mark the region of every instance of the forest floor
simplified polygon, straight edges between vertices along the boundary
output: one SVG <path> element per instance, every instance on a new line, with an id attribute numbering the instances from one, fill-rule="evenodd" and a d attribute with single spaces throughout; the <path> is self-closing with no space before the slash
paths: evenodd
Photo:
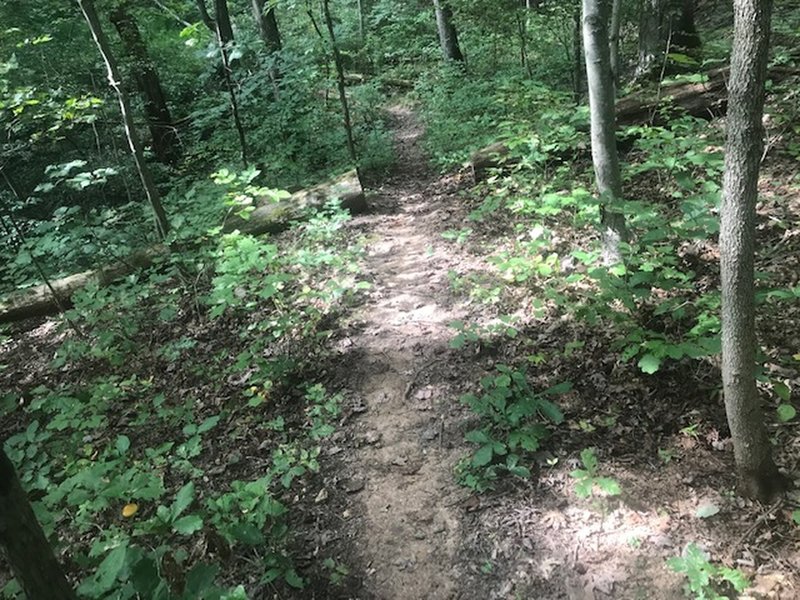
<path id="1" fill-rule="evenodd" d="M 403 599 L 664 599 L 684 597 L 684 578 L 667 568 L 666 561 L 694 542 L 714 560 L 746 572 L 754 583 L 747 593 L 754 598 L 800 598 L 800 539 L 786 503 L 766 507 L 735 497 L 730 442 L 721 438 L 725 417 L 720 398 L 710 399 L 720 373 L 713 364 L 665 366 L 654 378 L 618 362 L 603 334 L 566 319 L 534 323 L 516 341 L 457 350 L 450 347 L 452 320 L 486 322 L 495 309 L 455 293 L 449 277 L 491 270 L 486 260 L 493 250 L 497 224 L 486 225 L 475 245 L 447 243 L 441 234 L 468 223 L 470 178 L 464 172 L 440 176 L 428 169 L 421 143 L 422 129 L 412 109 L 398 105 L 391 110 L 396 136 L 397 168 L 375 191 L 372 214 L 354 219 L 351 226 L 369 239 L 366 270 L 373 291 L 339 334 L 333 368 L 336 385 L 353 393 L 355 408 L 327 449 L 326 508 L 317 507 L 316 527 L 331 544 L 326 553 L 340 556 L 351 572 L 340 589 L 322 583 L 311 592 L 314 598 Z M 478 381 L 497 364 L 519 364 L 534 348 L 552 357 L 544 367 L 528 369 L 532 380 L 551 385 L 569 377 L 576 388 L 561 401 L 568 420 L 536 457 L 539 464 L 531 480 L 502 482 L 495 491 L 476 496 L 456 483 L 455 466 L 470 451 L 463 434 L 477 422 L 458 397 L 478 389 Z M 621 496 L 578 499 L 569 472 L 580 466 L 578 456 L 585 446 L 598 449 L 601 473 L 621 483 Z"/>
<path id="2" fill-rule="evenodd" d="M 797 504 L 793 495 L 770 507 L 740 499 L 734 492 L 733 459 L 719 390 L 720 372 L 712 361 L 675 360 L 651 376 L 620 360 L 609 333 L 561 315 L 532 316 L 533 288 L 504 306 L 465 294 L 455 282 L 497 274 L 490 258 L 514 228 L 500 219 L 470 221 L 469 214 L 479 202 L 466 171 L 441 175 L 429 168 L 422 144 L 423 129 L 412 108 L 399 104 L 390 109 L 397 154 L 395 171 L 370 186 L 370 212 L 348 222 L 352 237 L 367 240 L 363 276 L 372 286 L 335 326 L 329 355 L 310 377 L 344 398 L 336 432 L 321 443 L 320 471 L 302 478 L 303 491 L 286 490 L 291 509 L 292 558 L 309 586 L 302 590 L 260 585 L 250 555 L 225 560 L 225 580 L 248 583 L 259 598 L 296 598 L 321 600 L 682 599 L 685 579 L 666 565 L 692 542 L 704 550 L 715 564 L 741 569 L 752 581 L 749 598 L 800 598 L 800 534 L 790 515 Z M 565 417 L 535 455 L 531 478 L 509 477 L 496 481 L 495 489 L 479 495 L 457 483 L 456 466 L 476 448 L 463 437 L 481 421 L 459 398 L 480 389 L 480 379 L 502 364 L 527 367 L 528 382 L 537 391 L 571 380 L 572 390 L 556 399 Z M 235 357 L 238 338 L 228 321 L 195 324 L 188 318 L 168 334 L 175 339 L 191 335 L 198 345 L 166 374 L 157 360 L 123 365 L 137 381 L 155 381 L 192 405 L 197 419 L 220 413 L 220 405 L 240 406 L 242 382 L 229 377 L 198 385 L 198 371 L 211 356 Z M 257 479 L 269 465 L 263 451 L 274 436 L 238 409 L 207 433 L 208 445 L 198 458 L 210 496 L 236 479 Z M 95 377 L 91 366 L 71 373 L 48 365 L 63 335 L 48 321 L 29 331 L 18 333 L 0 349 L 0 387 L 56 385 Z M 615 479 L 622 494 L 579 499 L 570 472 L 581 467 L 579 457 L 585 448 L 595 448 L 598 475 Z M 519 313 L 518 335 L 453 347 L 453 320 L 486 327 L 500 314 Z M 798 461 L 797 426 L 790 423 L 775 431 L 777 462 L 791 472 Z M 124 390 L 125 410 L 109 418 L 101 444 L 129 431 L 137 409 Z M 146 434 L 139 448 L 181 437 L 181 425 L 162 426 L 142 416 Z M 763 323 L 764 337 L 785 340 L 793 326 L 789 315 L 780 323 Z M 6 435 L 26 430 L 25 415 L 18 411 L 0 429 Z M 475 231 L 465 244 L 442 235 L 467 225 Z M 213 555 L 210 533 L 203 543 L 192 541 L 192 556 Z M 782 222 L 796 222 L 800 201 L 789 204 Z M 788 257 L 798 255 L 799 236 L 783 245 Z M 107 510 L 96 518 L 118 523 L 121 517 Z M 77 579 L 83 571 L 68 563 L 70 574 Z M 88 535 L 65 542 L 87 544 Z M 567 244 L 575 233 L 559 232 Z M 142 398 L 158 391 L 144 387 Z M 782 180 L 777 169 L 769 180 Z"/>

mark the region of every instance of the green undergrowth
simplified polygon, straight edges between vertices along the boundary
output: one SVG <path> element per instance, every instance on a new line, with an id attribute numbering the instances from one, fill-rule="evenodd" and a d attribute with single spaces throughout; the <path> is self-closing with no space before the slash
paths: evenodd
<path id="1" fill-rule="evenodd" d="M 466 160 L 471 153 L 500 138 L 518 144 L 521 134 L 534 131 L 548 131 L 552 128 L 562 131 L 573 127 L 574 119 L 566 112 L 558 111 L 559 123 L 552 121 L 552 106 L 567 106 L 572 103 L 569 93 L 555 90 L 539 82 L 527 78 L 514 69 L 491 78 L 484 78 L 467 74 L 455 65 L 429 74 L 419 82 L 416 89 L 422 104 L 422 114 L 426 127 L 425 143 L 434 163 L 443 168 L 454 166 Z"/>
<path id="2" fill-rule="evenodd" d="M 326 389 L 317 369 L 337 316 L 367 284 L 359 281 L 360 244 L 349 239 L 344 227 L 348 216 L 334 203 L 278 238 L 209 232 L 188 251 L 168 256 L 153 267 L 109 288 L 91 287 L 77 294 L 62 323 L 63 337 L 48 372 L 37 375 L 39 383 L 22 395 L 1 396 L 3 413 L 21 425 L 5 446 L 35 504 L 35 510 L 48 535 L 57 538 L 69 552 L 62 554 L 83 598 L 209 599 L 263 597 L 286 587 L 302 588 L 307 580 L 295 567 L 289 551 L 305 479 L 319 471 L 320 442 L 333 432 L 343 397 Z M 13 580 L 4 588 L 4 597 L 15 597 L 18 588 Z M 234 191 L 243 184 L 240 178 L 228 179 Z"/>
<path id="3" fill-rule="evenodd" d="M 502 346 L 502 340 L 514 340 L 528 324 L 561 318 L 577 324 L 587 336 L 596 331 L 621 364 L 628 364 L 650 376 L 672 363 L 715 359 L 720 350 L 718 236 L 723 161 L 721 132 L 714 124 L 692 118 L 673 115 L 668 126 L 631 126 L 620 135 L 634 141 L 623 162 L 625 199 L 611 207 L 625 215 L 631 240 L 622 245 L 623 263 L 602 266 L 599 243 L 599 201 L 592 192 L 593 176 L 585 139 L 572 115 L 551 113 L 550 117 L 564 126 L 512 140 L 508 164 L 474 189 L 470 222 L 461 229 L 446 232 L 444 238 L 487 257 L 486 269 L 450 276 L 453 288 L 481 307 L 482 322 L 454 322 L 452 346 Z M 757 270 L 757 299 L 761 316 L 775 319 L 800 298 L 800 287 L 785 284 L 780 272 Z M 791 367 L 796 361 L 791 348 L 774 348 L 761 356 L 760 384 L 772 391 L 781 421 L 794 415 L 788 386 L 770 374 L 768 363 Z M 789 215 L 778 199 L 767 232 L 777 240 L 793 227 Z M 494 413 L 486 410 L 486 402 L 467 402 L 488 428 L 497 422 Z M 521 341 L 534 365 L 546 367 L 547 357 Z M 468 440 L 489 448 L 490 436 L 471 433 Z M 481 467 L 488 450 L 472 458 L 470 469 Z M 521 474 L 511 452 L 505 471 Z M 474 489 L 488 486 L 469 480 L 462 479 Z M 511 438 L 507 430 L 501 442 L 507 446 Z M 496 393 L 486 389 L 487 399 Z M 507 453 L 507 447 L 491 446 Z M 769 260 L 769 249 L 761 256 Z"/>

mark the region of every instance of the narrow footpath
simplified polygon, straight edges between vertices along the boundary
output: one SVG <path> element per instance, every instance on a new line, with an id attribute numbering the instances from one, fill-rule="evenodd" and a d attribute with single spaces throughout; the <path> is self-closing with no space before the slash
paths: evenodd
<path id="1" fill-rule="evenodd" d="M 457 552 L 461 535 L 458 504 L 465 494 L 455 481 L 454 466 L 463 454 L 462 433 L 453 429 L 459 410 L 458 367 L 453 365 L 448 344 L 454 332 L 447 325 L 465 315 L 451 295 L 448 270 L 458 268 L 450 246 L 446 251 L 441 233 L 452 226 L 457 178 L 440 178 L 429 170 L 420 146 L 422 129 L 411 109 L 396 106 L 392 111 L 396 134 L 397 168 L 371 201 L 375 210 L 353 223 L 368 236 L 367 276 L 373 281 L 370 297 L 355 316 L 360 327 L 348 340 L 351 355 L 357 357 L 347 385 L 364 403 L 365 413 L 358 419 L 357 448 L 347 459 L 356 483 L 350 483 L 362 511 L 356 548 L 360 556 L 364 597 L 383 600 L 416 599 L 444 600 L 458 597 Z"/>

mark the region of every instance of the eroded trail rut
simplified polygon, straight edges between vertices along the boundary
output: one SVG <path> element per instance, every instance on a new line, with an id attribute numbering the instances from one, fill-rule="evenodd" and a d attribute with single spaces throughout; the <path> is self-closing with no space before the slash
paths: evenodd
<path id="1" fill-rule="evenodd" d="M 439 179 L 427 170 L 419 139 L 422 131 L 411 110 L 397 107 L 391 110 L 395 120 L 398 168 L 378 191 L 374 213 L 353 223 L 369 236 L 367 271 L 373 282 L 370 299 L 357 310 L 358 331 L 347 340 L 353 355 L 361 357 L 348 378 L 348 387 L 363 401 L 366 409 L 357 424 L 358 449 L 347 459 L 356 482 L 352 484 L 363 514 L 356 542 L 363 588 L 360 598 L 399 599 L 448 599 L 458 597 L 457 551 L 460 539 L 458 500 L 464 496 L 454 480 L 453 469 L 463 450 L 459 447 L 461 434 L 455 431 L 451 419 L 458 403 L 457 372 L 450 362 L 448 342 L 453 333 L 447 324 L 463 316 L 460 307 L 451 298 L 447 273 L 454 266 L 452 252 L 444 254 L 441 234 L 452 214 L 456 182 Z"/>

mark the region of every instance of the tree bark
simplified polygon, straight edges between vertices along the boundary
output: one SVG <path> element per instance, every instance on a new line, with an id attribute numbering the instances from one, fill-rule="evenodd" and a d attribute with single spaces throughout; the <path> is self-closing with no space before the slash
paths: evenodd
<path id="1" fill-rule="evenodd" d="M 583 0 L 583 35 L 589 97 L 592 156 L 598 191 L 600 195 L 600 208 L 604 259 L 607 264 L 621 261 L 620 244 L 627 236 L 624 217 L 613 205 L 622 199 L 622 185 L 615 133 L 615 115 L 614 88 L 610 64 L 608 26 L 611 9 L 611 0 Z"/>
<path id="2" fill-rule="evenodd" d="M 136 21 L 130 13 L 128 3 L 121 3 L 110 13 L 110 20 L 117 30 L 126 53 L 131 59 L 135 76 L 144 101 L 144 107 L 152 139 L 152 149 L 158 161 L 164 164 L 174 165 L 180 157 L 177 133 L 173 123 L 156 67 L 150 57 Z"/>
<path id="3" fill-rule="evenodd" d="M 265 0 L 251 0 L 251 7 L 254 18 L 257 24 L 260 35 L 266 47 L 269 60 L 268 73 L 273 89 L 273 95 L 276 100 L 279 98 L 280 90 L 279 86 L 281 77 L 281 69 L 279 63 L 279 54 L 282 49 L 282 43 L 275 13 L 274 6 L 271 5 L 265 12 Z"/>
<path id="4" fill-rule="evenodd" d="M 342 61 L 336 39 L 328 0 L 323 0 L 322 5 L 323 7 L 324 17 L 330 40 L 332 53 L 337 74 L 337 84 L 339 96 L 343 114 L 343 123 L 345 128 L 348 151 L 354 166 L 357 166 L 358 161 L 353 134 L 349 106 L 345 90 L 345 79 Z"/>
<path id="5" fill-rule="evenodd" d="M 464 58 L 459 45 L 457 31 L 452 22 L 452 11 L 444 0 L 433 0 L 437 24 L 437 30 L 444 59 L 450 61 L 464 62 Z"/>
<path id="6" fill-rule="evenodd" d="M 164 239 L 169 231 L 169 223 L 161 201 L 160 195 L 144 158 L 141 143 L 138 137 L 133 120 L 130 104 L 108 41 L 103 31 L 95 8 L 92 0 L 77 0 L 79 4 L 92 35 L 105 64 L 109 83 L 116 93 L 120 107 L 127 138 L 145 193 L 153 212 L 156 223 L 156 232 L 159 239 Z"/>
<path id="7" fill-rule="evenodd" d="M 611 16 L 609 30 L 609 45 L 610 63 L 615 90 L 619 87 L 620 77 L 620 58 L 619 54 L 621 22 L 621 6 L 622 0 L 612 0 Z"/>
<path id="8" fill-rule="evenodd" d="M 220 43 L 227 46 L 234 41 L 234 36 L 228 8 L 227 0 L 215 0 L 215 13 L 216 31 L 217 31 Z"/>
<path id="9" fill-rule="evenodd" d="M 265 12 L 265 4 L 266 0 L 252 0 L 251 4 L 253 15 L 258 27 L 260 35 L 270 54 L 280 52 L 282 48 L 282 42 L 275 14 L 274 6 L 270 6 Z"/>
<path id="10" fill-rule="evenodd" d="M 0 324 L 56 314 L 70 306 L 73 294 L 91 284 L 104 287 L 129 274 L 148 267 L 169 254 L 170 249 L 163 245 L 156 245 L 150 248 L 135 252 L 125 259 L 98 269 L 77 274 L 42 285 L 12 293 L 0 299 Z M 338 199 L 343 207 L 352 214 L 363 213 L 367 207 L 365 196 L 357 172 L 352 170 L 339 177 L 310 188 L 298 191 L 288 198 L 279 202 L 257 202 L 256 208 L 246 220 L 232 214 L 224 221 L 223 230 L 229 232 L 235 229 L 253 235 L 278 232 L 287 229 L 293 222 L 302 219 L 305 210 L 322 208 L 332 199 Z"/>
<path id="11" fill-rule="evenodd" d="M 690 51 L 701 47 L 701 40 L 695 24 L 695 0 L 679 0 L 679 4 L 673 14 L 671 20 L 672 40 L 672 45 L 685 51 Z"/>
<path id="12" fill-rule="evenodd" d="M 0 546 L 4 550 L 14 576 L 29 600 L 74 600 L 76 596 L 65 576 L 42 529 L 37 520 L 26 494 L 22 488 L 13 466 L 0 443 Z"/>
<path id="13" fill-rule="evenodd" d="M 665 45 L 663 31 L 665 0 L 641 0 L 640 7 L 638 50 L 638 60 L 634 76 L 637 80 L 648 77 L 654 70 L 665 51 Z"/>
<path id="14" fill-rule="evenodd" d="M 766 430 L 755 380 L 756 345 L 755 329 L 754 268 L 755 226 L 759 171 L 763 142 L 762 121 L 771 14 L 771 0 L 734 0 L 734 36 L 730 74 L 725 167 L 723 181 L 720 240 L 722 307 L 722 375 L 726 412 L 734 447 L 737 472 L 741 494 L 767 501 L 784 489 L 784 480 L 773 461 L 770 441 Z"/>
<path id="15" fill-rule="evenodd" d="M 576 6 L 573 16 L 573 25 L 572 56 L 573 62 L 572 73 L 573 97 L 575 104 L 581 104 L 583 97 L 583 88 L 585 69 L 585 63 L 583 54 L 582 29 L 582 12 L 580 6 Z"/>

